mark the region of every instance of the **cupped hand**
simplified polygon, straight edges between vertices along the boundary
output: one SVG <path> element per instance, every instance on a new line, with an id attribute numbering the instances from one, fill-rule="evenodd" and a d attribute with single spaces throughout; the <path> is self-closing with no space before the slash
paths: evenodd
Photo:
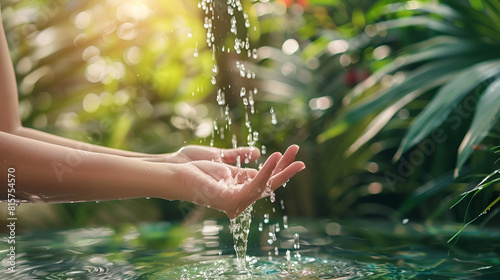
<path id="1" fill-rule="evenodd" d="M 305 163 L 298 161 L 294 161 L 299 148 L 297 145 L 291 145 L 283 155 L 278 152 L 272 154 L 266 161 L 260 170 L 245 168 L 240 168 L 223 163 L 226 162 L 233 162 L 239 154 L 238 151 L 230 151 L 230 157 L 222 156 L 221 161 L 225 158 L 228 161 L 221 162 L 201 160 L 196 160 L 191 157 L 190 153 L 186 153 L 185 156 L 189 156 L 193 161 L 185 162 L 185 168 L 180 168 L 181 183 L 181 187 L 188 189 L 192 189 L 192 193 L 185 198 L 195 203 L 209 206 L 226 212 L 229 218 L 233 218 L 237 216 L 242 212 L 250 205 L 257 200 L 270 195 L 275 190 L 286 182 L 297 173 L 305 168 Z M 209 150 L 207 154 L 211 154 Z"/>

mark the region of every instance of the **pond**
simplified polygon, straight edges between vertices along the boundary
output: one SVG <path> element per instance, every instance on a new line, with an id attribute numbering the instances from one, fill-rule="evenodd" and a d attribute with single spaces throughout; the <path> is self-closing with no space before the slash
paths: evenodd
<path id="1" fill-rule="evenodd" d="M 1 279 L 44 279 L 500 279 L 500 240 L 499 231 L 469 227 L 453 248 L 445 241 L 459 229 L 461 225 L 426 225 L 404 221 L 399 223 L 371 220 L 360 220 L 345 222 L 326 220 L 289 220 L 287 229 L 282 220 L 253 219 L 250 231 L 246 270 L 238 269 L 228 221 L 207 220 L 202 223 L 188 225 L 166 222 L 112 227 L 87 228 L 49 232 L 37 232 L 16 235 L 16 273 L 7 273 L 7 242 L 2 242 Z"/>

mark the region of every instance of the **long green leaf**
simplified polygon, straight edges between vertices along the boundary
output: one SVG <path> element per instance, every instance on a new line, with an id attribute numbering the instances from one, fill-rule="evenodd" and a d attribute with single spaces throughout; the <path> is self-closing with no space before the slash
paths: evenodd
<path id="1" fill-rule="evenodd" d="M 436 36 L 418 43 L 408 46 L 406 51 L 410 54 L 400 56 L 395 60 L 376 72 L 369 78 L 363 82 L 350 92 L 346 97 L 347 100 L 353 100 L 356 98 L 369 88 L 379 82 L 385 75 L 393 73 L 400 69 L 411 66 L 415 64 L 456 56 L 457 57 L 462 57 L 475 52 L 478 48 L 477 43 L 469 40 L 465 40 L 450 36 Z"/>
<path id="2" fill-rule="evenodd" d="M 433 130 L 441 125 L 452 111 L 452 110 L 469 92 L 475 88 L 482 82 L 500 73 L 500 60 L 495 60 L 481 63 L 474 65 L 460 73 L 443 86 L 432 100 L 425 108 L 415 119 L 403 139 L 395 158 L 397 159 L 402 154 L 417 144 L 430 134 Z"/>
<path id="3" fill-rule="evenodd" d="M 495 40 L 498 40 L 498 36 L 499 34 L 500 28 L 491 17 L 485 15 L 484 8 L 482 4 L 479 5 L 482 6 L 478 9 L 476 8 L 472 8 L 469 6 L 465 6 L 461 4 L 457 4 L 455 0 L 449 3 L 453 6 L 453 9 L 462 14 L 462 20 L 465 21 L 464 26 L 467 29 L 474 29 L 483 34 Z"/>
<path id="4" fill-rule="evenodd" d="M 496 204 L 500 201 L 500 196 L 498 196 L 494 201 L 487 206 L 483 212 L 486 213 L 488 211 Z"/>
<path id="5" fill-rule="evenodd" d="M 449 186 L 453 181 L 453 175 L 451 172 L 447 172 L 439 177 L 427 182 L 423 185 L 419 187 L 403 202 L 397 212 L 404 215 L 408 213 L 416 207 L 432 197 L 437 194 L 441 192 Z"/>
<path id="6" fill-rule="evenodd" d="M 419 68 L 404 81 L 390 88 L 381 94 L 375 96 L 351 109 L 339 117 L 338 121 L 331 126 L 317 138 L 321 142 L 333 138 L 347 130 L 351 126 L 370 114 L 375 112 L 383 108 L 395 100 L 397 100 L 414 91 L 422 88 L 423 85 L 435 87 L 445 82 L 448 78 L 454 74 L 454 70 L 463 68 L 468 66 L 473 62 L 469 59 L 464 59 L 460 60 L 454 59 L 448 59 L 441 61 L 431 62 Z"/>
<path id="7" fill-rule="evenodd" d="M 473 146 L 479 144 L 487 135 L 490 130 L 497 121 L 498 119 L 500 107 L 500 77 L 490 84 L 483 94 L 480 97 L 472 123 L 459 148 L 457 163 L 455 171 L 456 177 L 465 163 L 472 153 L 473 149 Z"/>
<path id="8" fill-rule="evenodd" d="M 378 28 L 381 29 L 392 29 L 411 26 L 425 26 L 426 28 L 447 34 L 456 35 L 461 35 L 464 33 L 463 29 L 458 27 L 451 22 L 444 21 L 440 20 L 427 16 L 411 16 L 413 17 L 399 18 L 395 19 L 386 21 L 379 23 Z"/>
<path id="9" fill-rule="evenodd" d="M 408 94 L 384 110 L 376 116 L 363 133 L 349 148 L 345 153 L 346 156 L 349 156 L 355 152 L 361 147 L 369 141 L 382 130 L 393 117 L 399 111 L 410 102 L 427 90 L 423 88 Z"/>

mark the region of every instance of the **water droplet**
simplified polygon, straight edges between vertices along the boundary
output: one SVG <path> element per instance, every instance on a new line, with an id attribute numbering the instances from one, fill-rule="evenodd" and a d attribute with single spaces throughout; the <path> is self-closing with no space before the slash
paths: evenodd
<path id="1" fill-rule="evenodd" d="M 245 96 L 246 92 L 246 88 L 244 87 L 242 87 L 240 91 L 240 97 L 241 97 Z"/>
<path id="2" fill-rule="evenodd" d="M 264 214 L 264 222 L 265 224 L 269 223 L 269 214 L 265 213 L 267 214 Z"/>
<path id="3" fill-rule="evenodd" d="M 238 155 L 236 159 L 236 167 L 241 168 L 241 159 L 239 155 Z"/>
<path id="4" fill-rule="evenodd" d="M 96 201 L 96 203 L 100 203 L 100 201 Z"/>
<path id="5" fill-rule="evenodd" d="M 253 134 L 253 141 L 257 142 L 259 139 L 259 133 L 256 131 L 254 131 Z"/>
<path id="6" fill-rule="evenodd" d="M 402 220 L 402 224 L 406 224 L 410 221 L 408 220 L 410 219 L 406 218 Z"/>
<path id="7" fill-rule="evenodd" d="M 263 145 L 261 147 L 261 154 L 264 155 L 265 155 L 267 151 L 266 152 L 266 147 L 267 146 Z"/>
<path id="8" fill-rule="evenodd" d="M 231 27 L 230 26 L 231 33 L 235 34 L 236 36 L 237 32 L 237 22 L 236 17 L 232 16 L 230 21 Z M 231 14 L 230 12 L 229 14 Z"/>
<path id="9" fill-rule="evenodd" d="M 235 134 L 233 134 L 232 139 L 232 144 L 233 148 L 237 148 L 237 138 Z"/>
<path id="10" fill-rule="evenodd" d="M 277 120 L 275 112 L 273 107 L 271 107 L 270 111 L 272 120 L 271 121 L 273 125 L 276 125 L 277 124 Z"/>
<path id="11" fill-rule="evenodd" d="M 299 249 L 300 247 L 299 233 L 295 233 L 294 236 L 294 249 Z"/>
<path id="12" fill-rule="evenodd" d="M 225 105 L 225 92 L 221 90 L 223 89 L 219 89 L 218 88 L 217 93 L 216 99 L 218 104 L 222 106 L 223 105 Z M 225 115 L 228 115 L 228 107 L 227 110 L 227 114 Z"/>
<path id="13" fill-rule="evenodd" d="M 288 219 L 287 215 L 284 215 L 283 218 L 283 225 L 284 229 L 288 229 Z"/>
<path id="14" fill-rule="evenodd" d="M 258 230 L 261 232 L 263 231 L 263 225 L 264 224 L 260 223 L 259 224 Z"/>

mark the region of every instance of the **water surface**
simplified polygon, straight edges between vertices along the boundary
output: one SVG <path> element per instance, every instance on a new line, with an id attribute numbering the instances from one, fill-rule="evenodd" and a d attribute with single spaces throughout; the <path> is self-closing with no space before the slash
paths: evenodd
<path id="1" fill-rule="evenodd" d="M 499 231 L 470 227 L 453 248 L 445 241 L 459 229 L 460 225 L 427 226 L 415 223 L 394 223 L 378 221 L 362 221 L 342 222 L 327 220 L 291 220 L 286 230 L 280 221 L 255 219 L 250 230 L 246 271 L 239 270 L 227 221 L 206 221 L 200 224 L 184 225 L 177 223 L 160 223 L 122 226 L 114 228 L 107 227 L 76 229 L 72 230 L 23 234 L 17 236 L 16 274 L 9 274 L 6 269 L 7 242 L 0 243 L 2 257 L 0 279 L 252 279 L 500 279 L 500 240 Z M 6 241 L 6 235 L 1 238 Z"/>

